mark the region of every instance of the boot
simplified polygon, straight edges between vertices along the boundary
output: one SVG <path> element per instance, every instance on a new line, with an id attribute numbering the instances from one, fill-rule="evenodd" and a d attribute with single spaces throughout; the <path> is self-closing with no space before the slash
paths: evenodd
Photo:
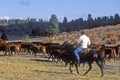
<path id="1" fill-rule="evenodd" d="M 80 60 L 77 60 L 77 66 L 80 66 Z"/>

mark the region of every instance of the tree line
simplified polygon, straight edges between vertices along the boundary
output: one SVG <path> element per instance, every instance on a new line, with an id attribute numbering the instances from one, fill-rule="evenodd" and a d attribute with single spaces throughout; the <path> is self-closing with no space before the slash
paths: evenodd
<path id="1" fill-rule="evenodd" d="M 92 17 L 91 13 L 90 15 L 89 13 L 87 19 L 79 18 L 74 20 L 68 21 L 67 17 L 64 17 L 63 21 L 61 22 L 59 22 L 56 15 L 54 14 L 52 14 L 50 19 L 47 21 L 42 19 L 36 20 L 35 18 L 19 19 L 10 19 L 8 20 L 4 19 L 0 19 L 0 32 L 1 32 L 5 31 L 4 32 L 8 33 L 8 32 L 12 34 L 13 31 L 20 32 L 18 31 L 22 31 L 26 34 L 34 36 L 40 36 L 53 35 L 63 32 L 79 31 L 85 29 L 89 29 L 94 28 L 101 26 L 112 25 L 120 24 L 120 18 L 119 14 L 116 13 L 114 16 L 105 16 L 93 18 Z M 7 27 L 4 27 L 5 26 Z"/>

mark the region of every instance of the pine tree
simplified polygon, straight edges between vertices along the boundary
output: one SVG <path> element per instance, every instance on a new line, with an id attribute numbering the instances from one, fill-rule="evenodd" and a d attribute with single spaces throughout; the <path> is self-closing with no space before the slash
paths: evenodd
<path id="1" fill-rule="evenodd" d="M 48 31 L 49 33 L 49 35 L 54 35 L 59 33 L 59 23 L 57 18 L 56 15 L 52 15 L 50 19 L 50 22 L 48 23 L 50 23 Z"/>

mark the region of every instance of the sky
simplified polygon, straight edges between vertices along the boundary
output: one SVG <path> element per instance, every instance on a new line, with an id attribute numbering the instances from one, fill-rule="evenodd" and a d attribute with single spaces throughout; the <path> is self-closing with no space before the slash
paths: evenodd
<path id="1" fill-rule="evenodd" d="M 0 19 L 14 19 L 18 18 L 22 19 L 33 18 L 47 20 L 49 20 L 52 14 L 55 14 L 57 16 L 58 20 L 63 20 L 64 16 L 65 18 L 66 16 L 69 21 L 72 20 L 80 18 L 82 18 L 86 19 L 89 13 L 90 14 L 91 14 L 93 18 L 105 16 L 114 16 L 116 13 L 120 15 L 120 0 L 0 0 Z"/>

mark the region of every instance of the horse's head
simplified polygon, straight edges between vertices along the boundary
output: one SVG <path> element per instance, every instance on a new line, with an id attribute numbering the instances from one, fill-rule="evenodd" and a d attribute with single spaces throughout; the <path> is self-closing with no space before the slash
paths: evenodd
<path id="1" fill-rule="evenodd" d="M 70 52 L 71 51 L 72 52 L 76 49 L 75 45 L 70 43 L 67 41 L 65 41 L 62 45 L 62 49 L 66 50 Z"/>

